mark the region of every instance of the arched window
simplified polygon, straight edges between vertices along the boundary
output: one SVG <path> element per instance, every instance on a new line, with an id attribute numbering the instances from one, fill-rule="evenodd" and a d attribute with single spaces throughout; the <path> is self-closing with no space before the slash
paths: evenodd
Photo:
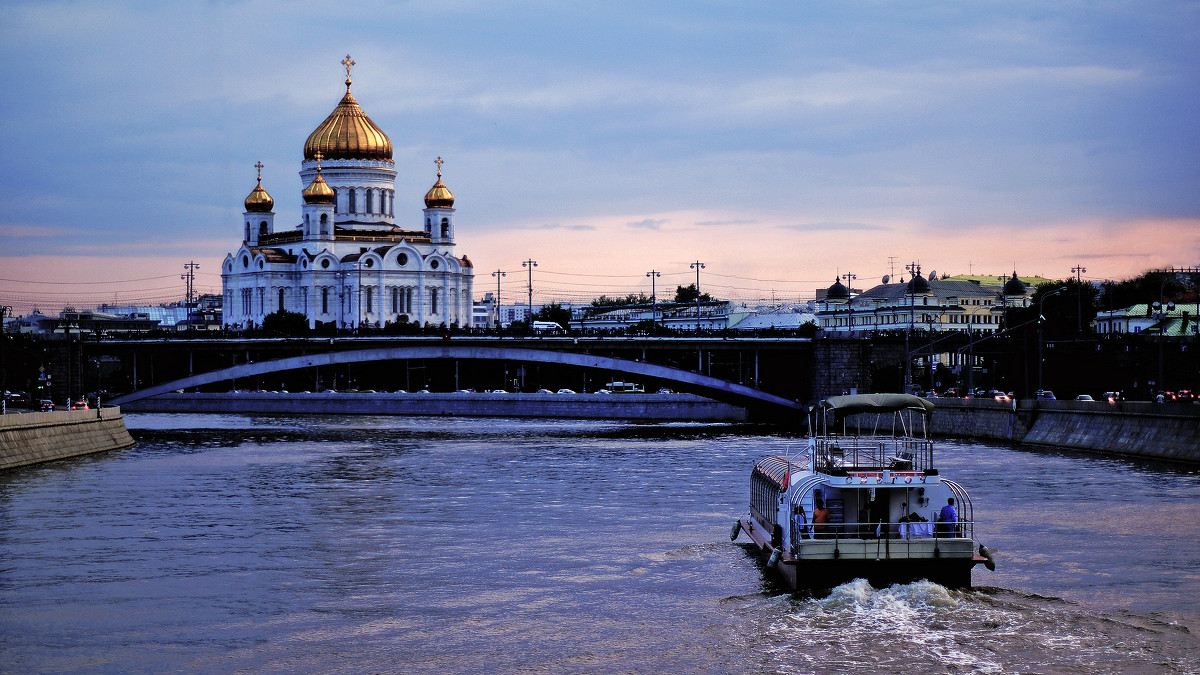
<path id="1" fill-rule="evenodd" d="M 427 217 L 425 225 L 425 229 L 426 233 L 430 233 L 431 231 L 431 219 Z"/>
<path id="2" fill-rule="evenodd" d="M 264 221 L 260 223 L 259 230 L 259 236 L 267 235 L 268 231 L 267 223 Z"/>
<path id="3" fill-rule="evenodd" d="M 279 287 L 278 292 L 278 311 L 284 311 L 284 289 Z"/>
<path id="4" fill-rule="evenodd" d="M 328 311 L 328 297 L 329 287 L 322 287 L 321 291 L 322 313 L 327 315 Z"/>
<path id="5" fill-rule="evenodd" d="M 337 202 L 338 196 L 338 194 L 336 189 L 332 189 L 333 195 L 333 203 L 335 207 L 335 213 L 337 209 L 338 200 Z"/>
<path id="6" fill-rule="evenodd" d="M 250 224 L 247 222 L 245 226 L 245 230 L 244 239 L 245 241 L 249 241 L 250 237 Z"/>
<path id="7" fill-rule="evenodd" d="M 441 236 L 448 239 L 450 230 L 448 218 L 443 217 L 441 220 Z"/>
<path id="8" fill-rule="evenodd" d="M 430 296 L 431 314 L 438 314 L 438 288 L 430 288 Z"/>
<path id="9" fill-rule="evenodd" d="M 310 215 L 306 213 L 305 215 L 304 213 L 304 221 L 305 229 L 307 230 L 310 225 Z"/>
<path id="10" fill-rule="evenodd" d="M 366 290 L 365 310 L 368 314 L 372 312 L 373 301 L 373 288 L 369 286 Z"/>
<path id="11" fill-rule="evenodd" d="M 328 218 L 327 214 L 323 213 L 320 216 L 320 233 L 323 235 L 328 234 Z"/>
<path id="12" fill-rule="evenodd" d="M 357 213 L 356 204 L 356 191 L 351 187 L 348 191 L 348 213 Z"/>
<path id="13" fill-rule="evenodd" d="M 365 191 L 365 212 L 369 214 L 374 212 L 373 203 L 373 192 L 370 188 Z"/>
<path id="14" fill-rule="evenodd" d="M 399 310 L 399 289 L 393 286 L 391 296 L 391 313 L 396 314 Z"/>

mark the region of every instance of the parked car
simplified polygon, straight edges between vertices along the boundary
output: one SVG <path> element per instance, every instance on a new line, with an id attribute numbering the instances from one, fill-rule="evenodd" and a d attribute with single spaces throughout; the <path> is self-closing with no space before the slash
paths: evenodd
<path id="1" fill-rule="evenodd" d="M 1093 397 L 1087 394 L 1080 394 L 1075 397 L 1075 401 L 1087 402 L 1091 402 L 1095 400 Z"/>
<path id="2" fill-rule="evenodd" d="M 55 410 L 55 405 L 52 400 L 44 399 L 40 401 L 40 409 L 42 412 L 53 411 Z"/>
<path id="3" fill-rule="evenodd" d="M 566 388 L 562 388 L 557 391 L 558 394 L 574 394 L 577 393 L 573 390 Z"/>
<path id="4" fill-rule="evenodd" d="M 657 393 L 662 394 L 671 394 L 675 393 L 672 389 L 664 387 L 659 389 Z"/>
<path id="5" fill-rule="evenodd" d="M 1053 392 L 1049 390 L 1040 390 L 1036 392 L 1036 398 L 1040 400 L 1057 400 Z"/>
<path id="6" fill-rule="evenodd" d="M 550 394 L 554 393 L 552 391 L 548 389 L 542 388 L 543 389 L 538 389 L 536 393 L 543 394 Z"/>

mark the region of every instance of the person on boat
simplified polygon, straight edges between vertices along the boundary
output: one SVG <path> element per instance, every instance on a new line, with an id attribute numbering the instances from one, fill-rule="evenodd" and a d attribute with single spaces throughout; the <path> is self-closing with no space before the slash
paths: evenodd
<path id="1" fill-rule="evenodd" d="M 954 497 L 949 497 L 946 505 L 941 508 L 939 518 L 941 530 L 946 534 L 953 536 L 955 529 L 955 525 L 957 522 L 957 513 L 954 504 Z"/>
<path id="2" fill-rule="evenodd" d="M 830 514 L 823 501 L 817 501 L 815 505 L 816 507 L 813 513 L 812 521 L 814 525 L 815 538 L 826 538 L 827 524 L 829 522 Z"/>

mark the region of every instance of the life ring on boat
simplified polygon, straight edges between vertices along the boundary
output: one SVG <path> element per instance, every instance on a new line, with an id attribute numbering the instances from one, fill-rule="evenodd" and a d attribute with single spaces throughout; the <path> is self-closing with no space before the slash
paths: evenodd
<path id="1" fill-rule="evenodd" d="M 735 521 L 730 533 L 730 540 L 732 541 L 736 540 L 740 533 L 741 529 L 741 525 L 740 521 Z"/>

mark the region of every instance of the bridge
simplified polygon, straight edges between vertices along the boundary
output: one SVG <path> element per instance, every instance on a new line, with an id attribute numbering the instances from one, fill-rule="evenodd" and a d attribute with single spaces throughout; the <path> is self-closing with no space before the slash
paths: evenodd
<path id="1" fill-rule="evenodd" d="M 511 346 L 487 346 L 475 344 L 439 344 L 435 345 L 393 346 L 322 352 L 240 364 L 188 376 L 157 384 L 116 397 L 108 402 L 114 405 L 120 405 L 181 389 L 186 389 L 265 374 L 343 364 L 422 359 L 501 361 L 550 364 L 618 373 L 640 379 L 671 384 L 674 388 L 740 406 L 765 416 L 775 416 L 803 410 L 804 406 L 793 400 L 741 384 L 699 373 L 663 365 L 593 354 Z"/>

